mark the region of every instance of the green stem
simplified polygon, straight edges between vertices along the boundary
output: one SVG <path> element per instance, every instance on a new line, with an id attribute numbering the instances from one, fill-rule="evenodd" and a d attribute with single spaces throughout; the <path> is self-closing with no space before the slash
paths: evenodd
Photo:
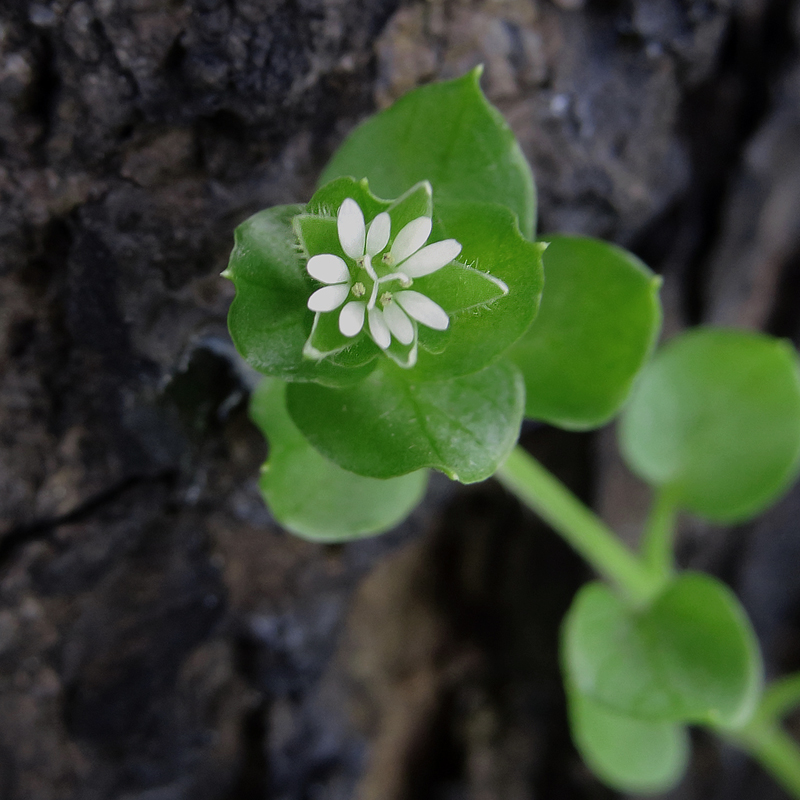
<path id="1" fill-rule="evenodd" d="M 762 724 L 755 722 L 734 736 L 724 731 L 718 731 L 723 737 L 727 738 L 747 752 L 760 763 L 765 770 L 794 797 L 800 799 L 800 746 L 788 733 L 775 724 Z"/>
<path id="2" fill-rule="evenodd" d="M 765 721 L 772 722 L 781 718 L 800 705 L 800 673 L 794 673 L 772 683 L 765 689 L 759 709 L 759 717 Z"/>
<path id="3" fill-rule="evenodd" d="M 635 604 L 644 604 L 651 599 L 657 587 L 650 573 L 639 560 L 596 515 L 587 508 L 559 481 L 518 445 L 495 476 L 508 489 L 552 526 L 596 571 L 622 589 Z"/>
<path id="4" fill-rule="evenodd" d="M 644 605 L 657 593 L 672 571 L 672 546 L 675 512 L 674 504 L 664 492 L 658 496 L 650 516 L 642 547 L 644 561 L 640 559 L 621 543 L 612 531 L 562 484 L 518 445 L 495 475 L 501 483 L 553 527 L 600 574 L 617 585 L 635 604 Z M 800 800 L 800 746 L 776 722 L 778 717 L 800 702 L 800 674 L 778 681 L 766 690 L 760 707 L 749 724 L 739 732 L 715 728 L 717 733 L 748 752 L 793 796 Z"/>
<path id="5" fill-rule="evenodd" d="M 657 493 L 642 537 L 641 552 L 644 562 L 660 585 L 665 584 L 673 573 L 674 565 L 674 537 L 677 509 L 670 492 L 660 488 Z"/>

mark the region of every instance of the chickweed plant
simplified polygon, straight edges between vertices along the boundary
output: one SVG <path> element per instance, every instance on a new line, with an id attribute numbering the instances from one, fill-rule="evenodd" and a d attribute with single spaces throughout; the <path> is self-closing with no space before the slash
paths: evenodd
<path id="1" fill-rule="evenodd" d="M 402 520 L 422 497 L 430 468 L 466 484 L 494 477 L 543 518 L 592 566 L 600 579 L 580 589 L 562 626 L 561 659 L 573 738 L 586 763 L 605 784 L 626 792 L 662 793 L 681 779 L 688 757 L 687 726 L 702 725 L 751 754 L 795 797 L 800 799 L 800 750 L 780 722 L 800 701 L 800 673 L 764 687 L 760 650 L 747 616 L 731 589 L 707 574 L 676 570 L 672 553 L 676 516 L 681 510 L 715 523 L 744 522 L 771 505 L 800 472 L 800 368 L 792 345 L 758 333 L 718 328 L 691 329 L 656 349 L 661 320 L 658 277 L 624 249 L 592 238 L 562 235 L 535 237 L 536 197 L 532 174 L 508 126 L 480 92 L 478 68 L 461 78 L 416 89 L 357 128 L 334 155 L 309 203 L 264 209 L 239 225 L 226 275 L 237 287 L 228 324 L 238 352 L 265 377 L 251 398 L 251 416 L 270 443 L 259 486 L 276 519 L 301 537 L 334 543 L 383 531 Z M 600 427 L 619 415 L 620 450 L 631 469 L 653 488 L 652 511 L 635 553 L 563 485 L 516 444 L 523 417 L 579 432 Z"/>

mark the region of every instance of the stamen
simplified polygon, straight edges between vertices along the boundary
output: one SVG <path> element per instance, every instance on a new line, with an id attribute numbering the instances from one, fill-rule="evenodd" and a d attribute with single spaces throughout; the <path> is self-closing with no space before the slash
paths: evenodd
<path id="1" fill-rule="evenodd" d="M 387 291 L 380 295 L 379 301 L 382 307 L 385 308 L 392 302 L 392 294 Z"/>
<path id="2" fill-rule="evenodd" d="M 352 287 L 351 291 L 354 296 L 359 298 L 364 296 L 366 293 L 366 288 L 364 284 L 360 281 L 355 283 Z"/>

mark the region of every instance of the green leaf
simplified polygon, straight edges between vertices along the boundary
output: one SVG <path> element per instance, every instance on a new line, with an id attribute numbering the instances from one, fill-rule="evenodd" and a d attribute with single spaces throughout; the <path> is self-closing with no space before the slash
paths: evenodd
<path id="1" fill-rule="evenodd" d="M 762 669 L 758 648 L 748 620 L 732 592 L 721 582 L 702 574 L 687 573 L 675 579 L 647 610 L 632 610 L 604 584 L 592 583 L 580 590 L 564 623 L 563 652 L 565 673 L 578 691 L 609 709 L 644 720 L 670 722 L 707 722 L 733 728 L 745 722 L 754 710 L 761 687 Z"/>
<path id="2" fill-rule="evenodd" d="M 628 397 L 634 379 L 650 355 L 660 328 L 661 314 L 658 292 L 660 281 L 642 262 L 621 248 L 591 238 L 559 236 L 543 239 L 550 244 L 544 254 L 545 288 L 537 318 L 508 354 L 523 372 L 526 384 L 526 417 L 539 419 L 566 429 L 581 430 L 598 427 L 612 418 Z"/>
<path id="3" fill-rule="evenodd" d="M 314 315 L 307 308 L 308 298 L 313 290 L 311 280 L 305 273 L 303 260 L 297 246 L 291 220 L 303 210 L 302 206 L 282 206 L 264 210 L 249 218 L 235 230 L 235 244 L 225 276 L 232 280 L 236 288 L 236 295 L 229 311 L 228 323 L 231 336 L 238 351 L 252 367 L 264 374 L 290 381 L 320 380 L 333 386 L 363 379 L 375 365 L 363 362 L 357 369 L 343 367 L 333 361 L 313 362 L 303 356 L 303 347 L 310 333 Z"/>
<path id="4" fill-rule="evenodd" d="M 489 104 L 479 87 L 480 67 L 457 80 L 427 85 L 407 94 L 388 109 L 370 118 L 350 134 L 328 164 L 320 180 L 322 184 L 341 176 L 367 177 L 373 191 L 384 197 L 397 197 L 417 182 L 427 180 L 432 184 L 434 201 L 471 201 L 504 205 L 516 213 L 523 235 L 531 237 L 535 228 L 535 191 L 530 169 L 511 131 L 498 111 Z"/>
<path id="5" fill-rule="evenodd" d="M 717 724 L 734 728 L 747 721 L 755 710 L 763 685 L 763 668 L 759 647 L 748 617 L 733 592 L 722 582 L 705 574 L 687 572 L 676 579 L 654 603 L 644 621 L 656 662 L 671 686 L 690 708 L 706 708 L 708 719 Z"/>
<path id="6" fill-rule="evenodd" d="M 622 792 L 639 793 L 658 793 L 666 791 L 676 785 L 683 776 L 688 762 L 689 744 L 687 733 L 683 727 L 672 723 L 641 720 L 612 711 L 568 686 L 567 693 L 570 724 L 574 741 L 585 762 L 604 783 Z"/>
<path id="7" fill-rule="evenodd" d="M 800 373 L 796 351 L 788 343 L 752 332 L 710 328 L 691 331 L 670 341 L 645 369 L 621 420 L 621 448 L 628 463 L 639 476 L 668 492 L 677 505 L 715 522 L 731 522 L 746 519 L 766 508 L 791 484 L 800 469 Z"/>
<path id="8" fill-rule="evenodd" d="M 503 361 L 475 374 L 441 383 L 408 383 L 403 372 L 387 363 L 359 384 L 339 390 L 313 384 L 292 384 L 287 391 L 287 405 L 294 422 L 311 443 L 325 456 L 349 471 L 378 478 L 389 478 L 427 467 L 439 469 L 455 480 L 467 483 L 483 480 L 492 474 L 514 446 L 519 432 L 524 398 L 521 377 L 514 366 Z"/>
<path id="9" fill-rule="evenodd" d="M 443 333 L 420 328 L 420 351 L 417 365 L 409 374 L 409 380 L 441 380 L 478 371 L 493 361 L 521 336 L 536 316 L 543 285 L 542 254 L 543 246 L 522 238 L 512 213 L 501 207 L 470 203 L 441 203 L 435 202 L 435 210 L 448 220 L 437 227 L 436 236 L 454 238 L 463 245 L 458 260 L 472 267 L 452 264 L 428 276 L 415 280 L 414 286 L 445 309 L 451 317 L 450 327 Z"/>
<path id="10" fill-rule="evenodd" d="M 432 188 L 429 182 L 423 181 L 417 183 L 394 200 L 380 199 L 373 194 L 366 178 L 357 181 L 344 176 L 322 186 L 314 194 L 306 207 L 307 213 L 335 218 L 342 203 L 348 197 L 357 202 L 363 213 L 367 224 L 381 212 L 388 211 L 392 219 L 392 238 L 409 222 L 419 217 L 432 215 Z M 311 253 L 336 251 L 315 250 Z"/>
<path id="11" fill-rule="evenodd" d="M 586 763 L 603 782 L 619 791 L 641 793 L 661 793 L 675 786 L 683 776 L 688 761 L 689 743 L 686 731 L 682 726 L 669 723 L 645 721 L 613 712 L 575 691 L 568 691 L 570 723 L 574 741 Z"/>
<path id="12" fill-rule="evenodd" d="M 266 502 L 280 524 L 302 537 L 316 541 L 337 542 L 377 533 L 389 529 L 404 519 L 423 497 L 427 481 L 427 472 L 420 471 L 387 480 L 362 477 L 342 469 L 315 451 L 292 422 L 285 408 L 285 383 L 272 379 L 264 379 L 251 397 L 250 416 L 269 441 L 269 459 L 263 466 L 259 486 Z"/>

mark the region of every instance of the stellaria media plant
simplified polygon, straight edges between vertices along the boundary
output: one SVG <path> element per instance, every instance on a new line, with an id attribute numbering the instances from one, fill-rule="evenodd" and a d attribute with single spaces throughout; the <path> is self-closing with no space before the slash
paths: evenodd
<path id="1" fill-rule="evenodd" d="M 786 491 L 800 470 L 800 367 L 792 345 L 761 334 L 730 329 L 696 328 L 655 349 L 660 327 L 659 278 L 631 253 L 593 238 L 556 235 L 535 238 L 536 198 L 532 174 L 507 124 L 480 92 L 478 68 L 462 78 L 416 89 L 357 128 L 334 155 L 309 203 L 265 209 L 239 225 L 226 275 L 237 287 L 228 322 L 234 343 L 249 364 L 266 376 L 251 397 L 251 416 L 270 443 L 259 486 L 276 519 L 303 538 L 335 543 L 382 531 L 401 521 L 420 500 L 431 468 L 466 484 L 494 477 L 551 525 L 592 566 L 600 578 L 578 592 L 562 628 L 562 664 L 574 741 L 588 765 L 607 784 L 623 791 L 658 793 L 679 782 L 688 761 L 687 725 L 703 725 L 753 755 L 794 796 L 800 799 L 800 751 L 780 722 L 800 701 L 800 674 L 764 686 L 761 655 L 749 620 L 730 588 L 706 574 L 676 570 L 673 555 L 675 519 L 680 510 L 720 524 L 747 521 Z M 620 449 L 631 469 L 653 487 L 653 509 L 636 553 L 515 442 L 525 416 L 569 430 L 592 430 L 619 416 Z"/>

